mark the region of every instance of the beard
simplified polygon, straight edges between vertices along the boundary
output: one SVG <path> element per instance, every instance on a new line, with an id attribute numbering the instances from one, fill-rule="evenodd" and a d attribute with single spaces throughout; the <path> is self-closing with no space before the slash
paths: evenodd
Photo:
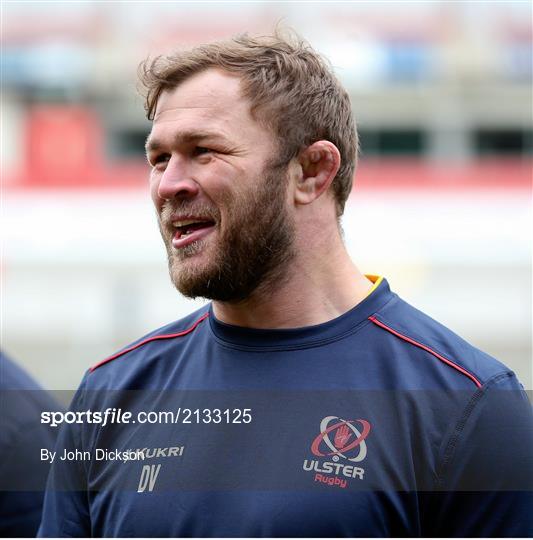
<path id="1" fill-rule="evenodd" d="M 285 165 L 267 165 L 258 181 L 249 184 L 255 186 L 228 202 L 228 217 L 224 229 L 220 229 L 220 213 L 218 208 L 183 200 L 169 201 L 163 206 L 160 218 L 160 227 L 167 251 L 170 276 L 175 287 L 185 296 L 191 298 L 201 297 L 222 302 L 240 302 L 248 298 L 255 292 L 268 293 L 281 283 L 287 274 L 288 263 L 294 258 L 294 225 L 287 209 L 286 198 L 287 177 Z M 215 223 L 217 237 L 215 246 L 209 246 L 213 241 L 210 234 L 205 240 L 198 240 L 178 250 L 173 249 L 171 239 L 175 230 L 168 225 L 171 214 L 188 214 L 212 218 Z M 203 249 L 210 249 L 213 253 L 207 262 L 195 264 L 190 259 Z"/>

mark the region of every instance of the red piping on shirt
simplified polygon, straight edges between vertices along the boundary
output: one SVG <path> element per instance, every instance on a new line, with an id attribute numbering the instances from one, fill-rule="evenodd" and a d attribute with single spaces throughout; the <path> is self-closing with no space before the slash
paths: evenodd
<path id="1" fill-rule="evenodd" d="M 101 366 L 151 341 L 166 339 L 169 339 L 182 336 L 187 334 L 191 332 L 204 320 L 209 316 L 209 313 L 207 312 L 195 322 L 194 322 L 192 326 L 185 330 L 178 333 L 172 334 L 166 334 L 153 336 L 144 340 L 139 343 L 128 348 L 116 354 L 105 359 L 91 367 L 89 371 L 92 372 Z"/>
<path id="2" fill-rule="evenodd" d="M 370 316 L 369 319 L 375 324 L 403 340 L 412 344 L 428 352 L 440 360 L 468 377 L 481 389 L 482 385 L 478 379 L 473 375 L 450 360 L 439 354 L 427 346 L 412 339 L 398 332 L 381 322 L 374 316 Z"/>

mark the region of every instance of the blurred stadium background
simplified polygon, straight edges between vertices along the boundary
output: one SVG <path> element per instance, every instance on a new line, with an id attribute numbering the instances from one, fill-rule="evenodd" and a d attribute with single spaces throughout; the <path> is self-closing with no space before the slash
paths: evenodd
<path id="1" fill-rule="evenodd" d="M 110 2 L 2 2 L 2 347 L 49 389 L 75 389 L 86 368 L 147 332 L 189 312 L 196 304 L 179 297 L 168 281 L 164 251 L 149 200 L 143 146 L 150 127 L 135 89 L 137 64 L 146 56 L 172 50 L 176 46 L 220 38 L 244 31 L 269 32 L 279 20 L 298 31 L 329 58 L 351 95 L 362 142 L 362 159 L 344 221 L 345 240 L 359 267 L 366 272 L 385 275 L 398 293 L 481 348 L 513 367 L 526 387 L 531 389 L 531 176 L 533 160 L 532 101 L 532 2 L 432 2 L 204 3 Z"/>

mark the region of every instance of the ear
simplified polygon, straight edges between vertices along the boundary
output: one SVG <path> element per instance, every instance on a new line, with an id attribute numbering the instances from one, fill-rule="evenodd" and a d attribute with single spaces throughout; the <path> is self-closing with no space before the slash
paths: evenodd
<path id="1" fill-rule="evenodd" d="M 335 177 L 340 166 L 340 153 L 336 146 L 329 141 L 323 140 L 314 143 L 301 151 L 298 157 L 298 162 L 301 168 L 297 179 L 294 194 L 296 204 L 308 204 L 312 202 L 322 195 L 329 187 Z"/>

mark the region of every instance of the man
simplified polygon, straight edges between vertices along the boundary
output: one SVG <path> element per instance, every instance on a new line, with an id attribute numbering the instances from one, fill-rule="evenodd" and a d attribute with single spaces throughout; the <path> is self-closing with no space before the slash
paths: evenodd
<path id="1" fill-rule="evenodd" d="M 529 515 L 532 429 L 530 405 L 513 372 L 393 295 L 385 279 L 362 275 L 347 255 L 338 223 L 352 186 L 357 150 L 357 138 L 349 98 L 322 58 L 303 42 L 280 37 L 258 38 L 243 36 L 221 43 L 208 44 L 145 64 L 142 73 L 148 116 L 154 122 L 147 143 L 151 191 L 167 253 L 172 282 L 184 296 L 209 298 L 213 302 L 189 316 L 152 333 L 89 369 L 71 406 L 77 411 L 104 409 L 133 411 L 136 424 L 69 426 L 61 432 L 61 445 L 94 453 L 103 447 L 142 452 L 142 458 L 119 464 L 110 460 L 53 464 L 40 534 L 44 536 L 457 536 L 524 535 L 533 532 Z M 147 409 L 173 413 L 171 424 L 158 415 L 151 424 L 140 422 Z"/>

